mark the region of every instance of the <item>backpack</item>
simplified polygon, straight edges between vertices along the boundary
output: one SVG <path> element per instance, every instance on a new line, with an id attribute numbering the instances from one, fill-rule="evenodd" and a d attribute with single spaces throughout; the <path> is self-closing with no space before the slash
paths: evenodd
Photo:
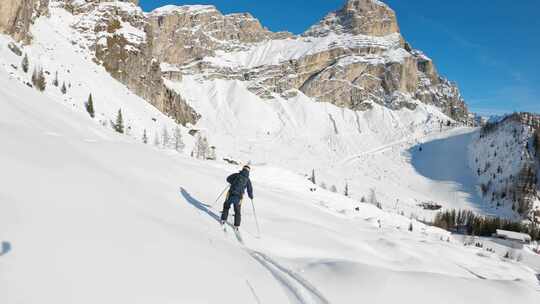
<path id="1" fill-rule="evenodd" d="M 231 185 L 230 188 L 229 192 L 232 194 L 242 197 L 249 180 L 249 179 L 241 174 L 238 174 Z"/>

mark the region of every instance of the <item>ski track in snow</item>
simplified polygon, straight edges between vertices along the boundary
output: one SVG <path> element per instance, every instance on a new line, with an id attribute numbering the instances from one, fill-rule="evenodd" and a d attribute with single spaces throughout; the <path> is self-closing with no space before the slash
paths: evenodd
<path id="1" fill-rule="evenodd" d="M 482 280 L 486 280 L 487 278 L 474 272 L 471 270 L 461 265 L 457 264 L 455 264 L 459 267 L 465 270 L 477 278 Z"/>
<path id="2" fill-rule="evenodd" d="M 272 275 L 283 288 L 287 294 L 292 303 L 303 304 L 329 304 L 330 302 L 312 285 L 298 274 L 287 268 L 265 254 L 247 247 L 239 231 L 234 231 L 235 236 L 241 248 L 256 261 L 269 271 Z M 209 209 L 210 205 L 205 204 L 196 199 L 185 189 L 181 188 L 181 195 L 185 201 L 197 209 L 201 216 L 207 215 L 219 223 L 221 218 L 215 213 Z M 256 299 L 259 302 L 258 298 L 248 280 L 247 282 L 248 286 Z M 228 221 L 226 225 L 232 226 Z"/>
<path id="3" fill-rule="evenodd" d="M 292 303 L 308 304 L 315 303 L 327 304 L 330 303 L 317 289 L 299 275 L 295 273 L 291 270 L 283 266 L 268 256 L 260 252 L 251 250 L 246 247 L 243 248 L 258 262 L 271 272 L 271 273 L 281 285 L 285 288 L 291 299 Z"/>

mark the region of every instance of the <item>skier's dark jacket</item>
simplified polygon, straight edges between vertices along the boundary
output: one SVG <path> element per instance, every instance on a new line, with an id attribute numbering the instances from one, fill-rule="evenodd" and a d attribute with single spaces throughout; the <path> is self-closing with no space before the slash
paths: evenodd
<path id="1" fill-rule="evenodd" d="M 253 199 L 253 191 L 251 182 L 249 178 L 249 170 L 244 169 L 237 173 L 233 174 L 227 177 L 227 182 L 231 184 L 229 191 L 229 194 L 238 196 L 242 198 L 245 191 L 247 188 L 247 192 L 250 199 Z"/>

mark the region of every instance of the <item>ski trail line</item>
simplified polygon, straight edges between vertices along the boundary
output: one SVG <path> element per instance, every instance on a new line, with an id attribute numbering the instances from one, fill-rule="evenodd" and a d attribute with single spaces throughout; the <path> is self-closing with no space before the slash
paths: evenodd
<path id="1" fill-rule="evenodd" d="M 291 299 L 296 301 L 293 303 L 308 304 L 328 304 L 330 303 L 314 286 L 297 274 L 283 266 L 263 253 L 251 250 L 246 247 L 243 248 L 258 262 L 271 272 L 271 273 L 285 288 L 292 297 Z"/>
<path id="2" fill-rule="evenodd" d="M 261 304 L 260 300 L 255 291 L 253 287 L 250 283 L 249 280 L 246 280 L 246 284 L 247 284 L 257 303 L 257 304 Z"/>
<path id="3" fill-rule="evenodd" d="M 463 269 L 469 273 L 477 278 L 482 280 L 486 280 L 487 278 L 476 273 L 469 269 L 464 266 L 457 264 L 455 264 L 459 267 Z"/>

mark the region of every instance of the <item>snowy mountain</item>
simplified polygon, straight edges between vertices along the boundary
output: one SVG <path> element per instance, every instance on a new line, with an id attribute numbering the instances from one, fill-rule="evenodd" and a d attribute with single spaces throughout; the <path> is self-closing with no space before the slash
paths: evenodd
<path id="1" fill-rule="evenodd" d="M 538 115 L 527 113 L 518 113 L 506 117 L 498 121 L 489 123 L 477 134 L 469 146 L 470 154 L 470 166 L 475 170 L 478 177 L 478 190 L 486 202 L 492 209 L 501 210 L 495 213 L 506 213 L 507 217 L 528 218 L 533 219 L 540 214 L 540 201 L 538 184 L 539 161 L 540 119 Z"/>
<path id="2" fill-rule="evenodd" d="M 311 193 L 309 181 L 294 173 L 273 166 L 255 166 L 253 172 L 256 210 L 262 232 L 259 239 L 253 212 L 249 206 L 245 206 L 241 243 L 230 230 L 224 234 L 217 221 L 219 206 L 210 208 L 223 184 L 223 177 L 238 168 L 218 162 L 201 161 L 169 151 L 158 149 L 121 135 L 92 121 L 84 111 L 73 111 L 73 106 L 49 92 L 42 93 L 23 84 L 2 65 L 0 71 L 0 137 L 2 141 L 0 187 L 0 241 L 12 249 L 0 254 L 0 302 L 5 303 L 219 303 L 232 298 L 237 303 L 348 303 L 360 300 L 385 303 L 398 300 L 407 303 L 466 303 L 474 296 L 492 303 L 520 302 L 531 303 L 538 301 L 538 282 L 535 276 L 538 259 L 529 249 L 521 251 L 522 261 L 501 258 L 505 253 L 464 246 L 445 231 L 427 226 L 403 216 L 381 210 L 370 204 L 361 204 L 353 211 L 354 201 L 344 196 L 320 189 Z M 128 101 L 135 107 L 138 99 L 133 98 Z"/>
<path id="3" fill-rule="evenodd" d="M 476 174 L 475 155 L 485 155 L 490 143 L 477 129 L 469 127 L 473 120 L 456 86 L 438 74 L 431 59 L 413 48 L 401 36 L 395 14 L 385 3 L 374 0 L 352 0 L 301 35 L 271 32 L 250 14 L 223 14 L 209 5 L 167 6 L 144 13 L 136 1 L 66 0 L 2 0 L 0 8 L 0 97 L 1 182 L 0 197 L 0 243 L 7 244 L 0 254 L 0 303 L 216 303 L 232 297 L 239 303 L 349 303 L 357 301 L 423 303 L 464 303 L 474 296 L 493 303 L 538 301 L 539 260 L 529 246 L 512 250 L 512 259 L 503 248 L 462 246 L 469 243 L 440 229 L 424 225 L 436 213 L 421 206 L 434 201 L 445 209 L 459 208 L 515 217 L 508 209 L 488 204 L 476 187 L 490 179 Z M 244 163 L 252 164 L 260 236 L 249 201 L 244 202 L 241 240 L 231 231 L 224 233 L 216 222 L 221 202 L 213 203 L 225 186 L 224 178 Z M 504 163 L 508 158 L 490 155 L 479 162 Z M 522 166 L 513 157 L 508 172 Z M 530 141 L 533 130 L 528 128 L 521 138 Z M 317 186 L 306 179 L 314 171 Z M 502 128 L 497 138 L 512 131 Z"/>
<path id="4" fill-rule="evenodd" d="M 43 69 L 50 84 L 56 75 L 70 87 L 65 97 L 49 85 L 46 90 L 82 111 L 90 93 L 96 106 L 97 121 L 109 126 L 121 108 L 129 136 L 141 139 L 146 136 L 150 143 L 161 142 L 165 130 L 172 135 L 176 122 L 185 126 L 181 131 L 187 146 L 184 152 L 191 153 L 195 139 L 187 133 L 208 136 L 208 145 L 216 147 L 217 157 L 258 164 L 286 164 L 290 169 L 303 174 L 316 170 L 319 182 L 343 189 L 348 182 L 352 196 L 359 200 L 373 189 L 384 188 L 388 182 L 359 173 L 359 156 L 384 146 L 410 146 L 426 135 L 441 131 L 448 121 L 469 122 L 469 115 L 456 87 L 438 76 L 431 61 L 419 51 L 411 50 L 394 25 L 381 33 L 378 17 L 397 25 L 393 11 L 381 2 L 352 1 L 301 36 L 270 32 L 249 14 L 224 15 L 211 6 L 167 6 L 148 13 L 142 12 L 135 1 L 50 1 L 45 12 L 29 14 L 32 18 L 25 23 L 33 24 L 27 38 L 33 37 L 32 44 L 15 46 L 30 58 L 30 73 L 37 67 Z M 403 196 L 411 188 L 396 179 L 394 191 L 378 193 L 391 206 L 399 198 L 416 207 L 416 200 L 427 200 L 415 191 Z M 30 82 L 30 74 L 15 70 L 22 60 L 11 55 L 4 64 L 24 82 Z M 326 25 L 334 14 L 340 15 L 335 24 Z M 43 2 L 36 1 L 30 8 L 41 7 Z M 370 18 L 361 17 L 367 9 Z"/>

